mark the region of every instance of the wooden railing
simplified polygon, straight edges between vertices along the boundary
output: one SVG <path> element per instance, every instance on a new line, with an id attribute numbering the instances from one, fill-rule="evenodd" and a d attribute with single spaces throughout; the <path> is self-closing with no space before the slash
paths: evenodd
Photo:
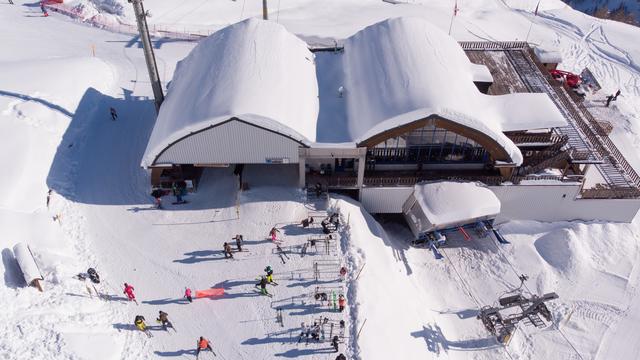
<path id="1" fill-rule="evenodd" d="M 622 188 L 624 187 L 616 187 L 614 188 L 597 188 L 583 189 L 581 192 L 581 198 L 584 199 L 632 199 L 640 197 L 640 190 L 636 188 L 632 187 Z"/>
<path id="2" fill-rule="evenodd" d="M 486 41 L 460 41 L 459 44 L 463 50 L 506 50 L 523 49 L 528 46 L 527 42 L 521 41 L 494 41 L 490 42 Z"/>

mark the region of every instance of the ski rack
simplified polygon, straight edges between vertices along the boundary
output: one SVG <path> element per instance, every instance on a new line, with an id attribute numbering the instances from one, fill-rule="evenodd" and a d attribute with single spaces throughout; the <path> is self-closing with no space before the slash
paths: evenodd
<path id="1" fill-rule="evenodd" d="M 499 343 L 508 344 L 514 331 L 519 323 L 522 322 L 526 325 L 531 325 L 541 329 L 547 325 L 541 318 L 540 315 L 549 323 L 552 319 L 551 313 L 544 302 L 560 298 L 554 291 L 541 296 L 533 295 L 530 297 L 526 297 L 521 293 L 504 297 L 499 299 L 499 307 L 494 307 L 488 306 L 481 308 L 477 318 L 481 320 L 486 329 L 495 336 Z M 513 308 L 520 308 L 519 312 L 514 313 L 504 316 L 500 313 Z"/>

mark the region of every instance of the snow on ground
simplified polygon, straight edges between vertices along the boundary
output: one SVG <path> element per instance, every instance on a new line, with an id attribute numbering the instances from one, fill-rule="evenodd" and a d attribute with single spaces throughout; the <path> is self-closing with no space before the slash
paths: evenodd
<path id="1" fill-rule="evenodd" d="M 12 359 L 95 359 L 192 358 L 195 337 L 205 335 L 226 359 L 293 357 L 328 359 L 327 344 L 296 345 L 299 324 L 323 313 L 333 318 L 338 315 L 297 298 L 314 290 L 305 275 L 314 257 L 292 256 L 292 261 L 283 265 L 264 235 L 274 223 L 282 225 L 286 245 L 300 244 L 306 235 L 290 223 L 300 221 L 307 211 L 295 187 L 295 166 L 270 175 L 259 168 L 247 168 L 251 190 L 236 196 L 234 178 L 222 170 L 207 172 L 199 190 L 186 206 L 167 205 L 167 211 L 150 210 L 148 175 L 138 167 L 152 128 L 154 112 L 143 56 L 136 37 L 111 33 L 78 24 L 62 16 L 41 17 L 37 5 L 18 1 L 0 11 L 0 141 L 4 168 L 0 183 L 6 191 L 0 202 L 0 239 L 4 285 L 0 289 L 0 337 L 0 357 Z M 349 225 L 342 233 L 342 247 L 350 263 L 350 281 L 366 262 L 358 281 L 349 283 L 348 297 L 351 340 L 364 323 L 357 343 L 349 342 L 348 356 L 363 359 L 396 358 L 553 359 L 578 358 L 571 345 L 586 359 L 632 359 L 639 351 L 635 336 L 640 313 L 638 303 L 638 224 L 607 224 L 510 222 L 500 229 L 513 244 L 503 246 L 482 238 L 468 242 L 452 237 L 452 247 L 444 250 L 446 259 L 438 263 L 426 249 L 408 248 L 409 230 L 391 219 L 380 225 L 351 200 L 334 202 Z M 457 39 L 525 39 L 532 20 L 531 42 L 559 47 L 565 61 L 562 67 L 575 72 L 588 65 L 602 84 L 604 96 L 621 87 L 623 96 L 606 113 L 614 127 L 614 138 L 628 157 L 639 150 L 639 109 L 637 28 L 592 18 L 569 9 L 557 1 L 542 1 L 539 17 L 532 14 L 533 1 L 459 1 L 460 11 L 451 30 Z M 375 0 L 282 1 L 280 14 L 272 11 L 272 18 L 308 39 L 345 38 L 365 26 L 391 16 L 410 15 L 423 17 L 448 30 L 453 1 L 412 1 L 398 6 Z M 499 347 L 473 315 L 477 307 L 493 303 L 499 294 L 518 285 L 517 273 L 531 275 L 527 286 L 534 292 L 557 291 L 561 298 L 551 303 L 558 330 L 519 328 L 509 348 Z M 180 28 L 215 29 L 246 17 L 259 15 L 259 2 L 149 0 L 144 4 L 154 16 L 150 22 Z M 44 294 L 23 286 L 10 250 L 17 241 L 28 241 L 46 278 Z M 285 328 L 276 323 L 271 299 L 252 296 L 253 281 L 268 263 L 277 270 L 274 300 L 292 298 L 285 305 Z M 162 80 L 170 79 L 177 63 L 196 45 L 164 38 L 153 40 Z M 83 284 L 71 277 L 95 265 L 105 281 L 99 287 L 111 296 L 109 301 L 90 299 Z M 237 233 L 244 233 L 249 251 L 245 260 L 219 260 L 221 244 Z M 227 297 L 186 304 L 180 299 L 186 285 L 196 289 L 225 286 Z M 154 319 L 160 308 L 168 312 L 179 333 L 158 332 Z M 143 314 L 154 328 L 152 340 L 131 328 L 134 315 Z M 125 280 L 135 285 L 140 305 L 124 302 L 120 287 Z M 118 110 L 118 121 L 112 121 L 107 111 L 112 106 Z M 124 4 L 124 21 L 131 21 L 129 4 Z M 320 83 L 321 95 L 337 88 Z M 321 114 L 322 124 L 331 124 L 330 114 Z M 47 210 L 47 189 L 54 190 Z"/>
<path id="2" fill-rule="evenodd" d="M 381 225 L 352 200 L 338 198 L 333 205 L 349 223 L 347 237 L 349 257 L 354 260 L 352 267 L 363 271 L 353 290 L 356 297 L 357 328 L 364 326 L 358 342 L 359 355 L 364 359 L 404 358 L 409 359 L 440 357 L 454 359 L 490 359 L 510 357 L 514 359 L 631 359 L 638 354 L 637 344 L 622 345 L 631 340 L 632 323 L 638 319 L 637 290 L 639 280 L 638 224 L 628 225 L 568 223 L 543 224 L 532 222 L 509 222 L 500 229 L 512 245 L 500 245 L 495 239 L 474 237 L 470 242 L 454 235 L 448 236 L 449 245 L 442 250 L 446 259 L 437 261 L 429 250 L 407 246 L 413 234 L 396 218 L 379 218 Z M 557 292 L 560 298 L 550 303 L 555 323 L 544 330 L 520 325 L 510 345 L 506 348 L 498 344 L 475 317 L 480 306 L 496 305 L 498 296 L 518 287 L 520 273 L 531 277 L 525 286 L 534 294 Z"/>

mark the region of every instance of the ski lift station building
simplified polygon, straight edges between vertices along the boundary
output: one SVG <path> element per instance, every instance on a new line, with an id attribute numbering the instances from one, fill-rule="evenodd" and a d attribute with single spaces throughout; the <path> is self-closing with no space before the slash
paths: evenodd
<path id="1" fill-rule="evenodd" d="M 551 79 L 532 49 L 524 42 L 458 42 L 425 20 L 414 18 L 395 18 L 369 26 L 331 48 L 313 48 L 275 22 L 251 19 L 227 27 L 202 40 L 178 65 L 143 156 L 142 166 L 150 170 L 152 186 L 166 186 L 179 179 L 188 179 L 197 184 L 203 171 L 209 167 L 260 166 L 279 167 L 295 174 L 299 187 L 320 184 L 329 190 L 353 194 L 371 213 L 399 213 L 417 184 L 434 181 L 479 182 L 492 191 L 501 203 L 500 218 L 549 221 L 581 219 L 594 220 L 631 221 L 640 207 L 640 178 L 573 93 Z"/>

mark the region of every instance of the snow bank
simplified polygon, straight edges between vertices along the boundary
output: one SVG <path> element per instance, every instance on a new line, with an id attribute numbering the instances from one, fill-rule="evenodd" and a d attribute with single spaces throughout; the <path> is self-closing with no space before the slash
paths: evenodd
<path id="1" fill-rule="evenodd" d="M 142 162 L 143 167 L 151 165 L 158 154 L 171 143 L 193 132 L 204 129 L 235 117 L 291 137 L 305 143 L 315 140 L 316 123 L 318 114 L 318 88 L 315 76 L 314 58 L 304 42 L 286 31 L 284 27 L 275 23 L 256 19 L 250 19 L 230 26 L 201 41 L 184 60 L 179 63 L 157 120 Z"/>
<path id="2" fill-rule="evenodd" d="M 92 57 L 74 57 L 4 63 L 0 68 L 0 78 L 2 79 L 4 96 L 0 97 L 1 118 L 0 125 L 0 142 L 7 149 L 15 150 L 0 152 L 0 160 L 3 164 L 3 176 L 0 176 L 0 188 L 11 189 L 0 198 L 0 209 L 4 208 L 19 211 L 31 211 L 44 206 L 44 201 L 47 191 L 46 179 L 59 143 L 81 99 L 89 87 L 102 91 L 110 88 L 116 75 L 112 67 L 102 60 Z"/>
<path id="3" fill-rule="evenodd" d="M 547 49 L 538 46 L 533 49 L 536 56 L 542 63 L 558 63 L 558 64 L 562 62 L 562 57 L 559 51 Z"/>
<path id="4" fill-rule="evenodd" d="M 567 124 L 551 101 L 543 94 L 513 94 L 505 96 L 489 96 L 480 93 L 473 83 L 478 71 L 455 40 L 433 25 L 421 19 L 404 17 L 388 20 L 368 27 L 345 41 L 344 69 L 350 135 L 355 139 L 362 141 L 383 131 L 433 115 L 437 115 L 479 131 L 491 137 L 504 148 L 514 162 L 520 164 L 522 160 L 520 150 L 501 132 L 509 130 L 522 130 Z M 522 117 L 522 110 L 535 106 L 540 112 Z"/>

